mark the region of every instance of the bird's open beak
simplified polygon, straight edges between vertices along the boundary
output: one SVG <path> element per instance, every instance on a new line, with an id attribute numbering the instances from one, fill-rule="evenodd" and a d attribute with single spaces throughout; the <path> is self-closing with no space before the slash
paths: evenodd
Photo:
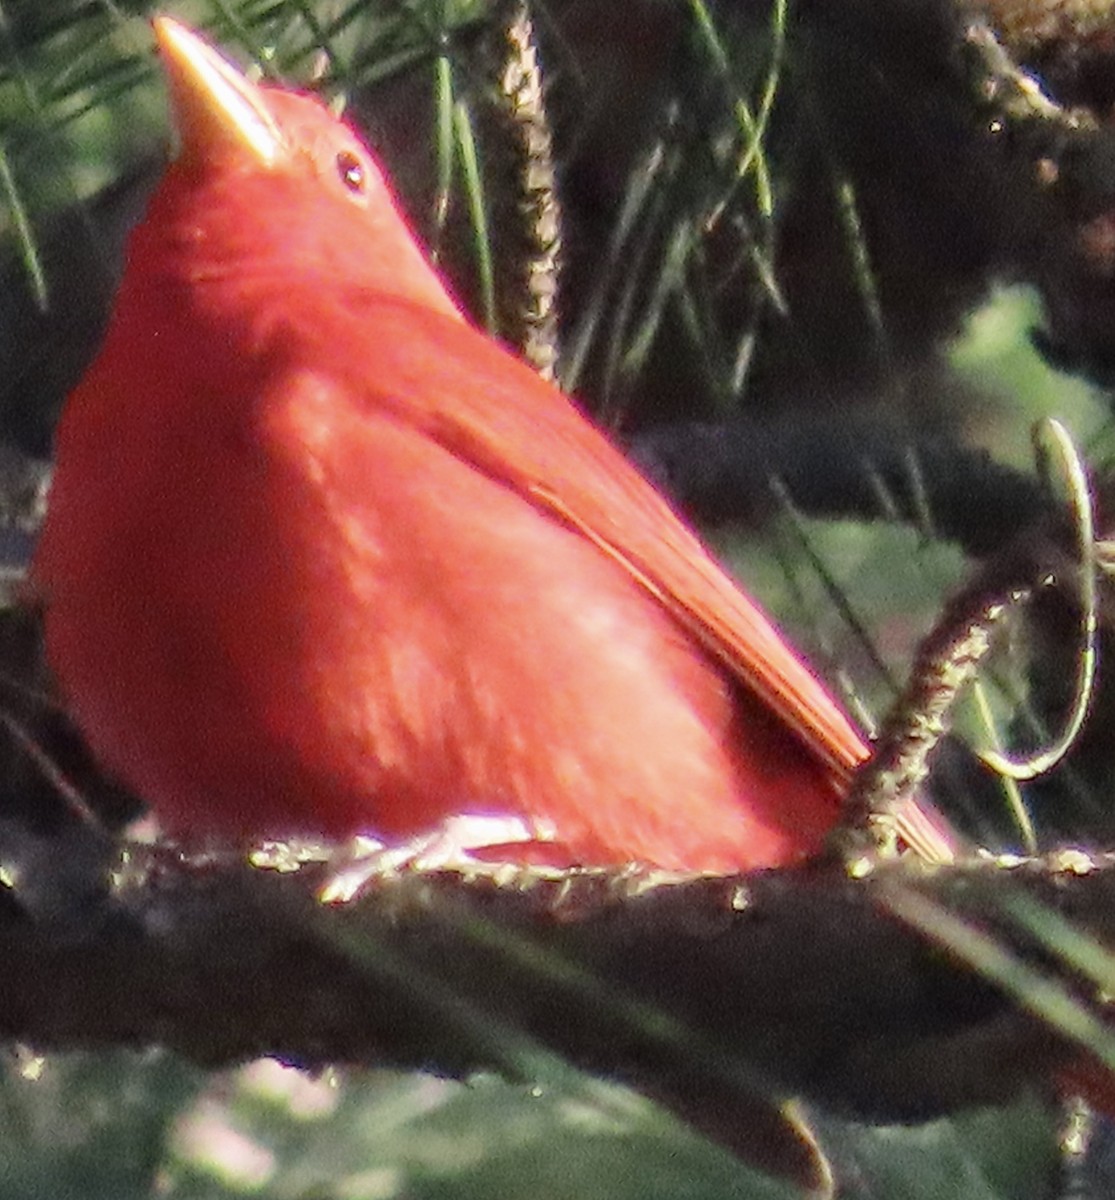
<path id="1" fill-rule="evenodd" d="M 213 161 L 215 157 L 247 157 L 254 165 L 270 168 L 278 164 L 286 152 L 282 134 L 267 109 L 259 88 L 201 38 L 169 16 L 154 17 L 152 24 L 169 83 L 172 108 L 180 140 L 180 160 Z"/>

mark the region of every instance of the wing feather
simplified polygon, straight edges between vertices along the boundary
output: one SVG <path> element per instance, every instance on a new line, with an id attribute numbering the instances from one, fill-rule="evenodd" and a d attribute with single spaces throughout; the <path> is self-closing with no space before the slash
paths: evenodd
<path id="1" fill-rule="evenodd" d="M 337 333 L 336 355 L 323 354 L 314 361 L 369 364 L 357 390 L 368 403 L 389 408 L 488 475 L 587 536 L 672 613 L 679 623 L 738 679 L 776 713 L 841 785 L 869 753 L 861 736 L 823 686 L 787 646 L 763 612 L 742 593 L 663 498 L 567 398 L 485 336 L 455 320 L 420 306 L 362 294 L 358 304 L 348 303 L 336 320 L 306 323 Z M 375 344 L 359 356 L 341 348 L 346 337 L 367 341 L 367 330 L 375 329 Z"/>

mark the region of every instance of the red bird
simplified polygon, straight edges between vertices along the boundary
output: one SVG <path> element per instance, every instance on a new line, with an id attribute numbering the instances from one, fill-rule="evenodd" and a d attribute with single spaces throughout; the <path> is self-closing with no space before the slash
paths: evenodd
<path id="1" fill-rule="evenodd" d="M 848 774 L 867 754 L 863 740 L 826 691 L 647 482 L 560 392 L 464 321 L 417 246 L 370 151 L 315 99 L 252 83 L 185 27 L 163 17 L 155 22 L 182 145 L 135 234 L 105 345 L 63 411 L 49 512 L 32 573 L 45 607 L 47 654 L 74 715 L 100 761 L 148 801 L 169 831 L 186 835 L 416 838 L 457 815 L 515 817 L 560 860 L 606 865 L 634 859 L 667 868 L 724 871 L 784 864 L 817 851 L 836 821 Z"/>

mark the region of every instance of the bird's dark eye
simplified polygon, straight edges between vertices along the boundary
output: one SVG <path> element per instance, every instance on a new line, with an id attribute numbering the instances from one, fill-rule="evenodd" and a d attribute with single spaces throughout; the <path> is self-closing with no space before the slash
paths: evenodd
<path id="1" fill-rule="evenodd" d="M 339 177 L 346 188 L 355 194 L 360 194 L 364 191 L 366 179 L 365 169 L 360 159 L 350 151 L 342 151 L 337 154 L 335 162 Z"/>

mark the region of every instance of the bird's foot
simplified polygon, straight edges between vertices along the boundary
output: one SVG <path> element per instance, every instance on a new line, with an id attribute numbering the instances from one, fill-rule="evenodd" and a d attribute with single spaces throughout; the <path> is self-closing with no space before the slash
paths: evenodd
<path id="1" fill-rule="evenodd" d="M 477 864 L 477 851 L 488 851 L 483 857 L 489 859 L 494 848 L 552 841 L 553 832 L 521 817 L 462 814 L 448 818 L 432 831 L 397 845 L 388 845 L 374 838 L 362 836 L 353 839 L 338 857 L 327 881 L 319 891 L 319 899 L 324 903 L 335 904 L 349 902 L 371 879 L 403 872 L 427 872 L 468 868 Z"/>

